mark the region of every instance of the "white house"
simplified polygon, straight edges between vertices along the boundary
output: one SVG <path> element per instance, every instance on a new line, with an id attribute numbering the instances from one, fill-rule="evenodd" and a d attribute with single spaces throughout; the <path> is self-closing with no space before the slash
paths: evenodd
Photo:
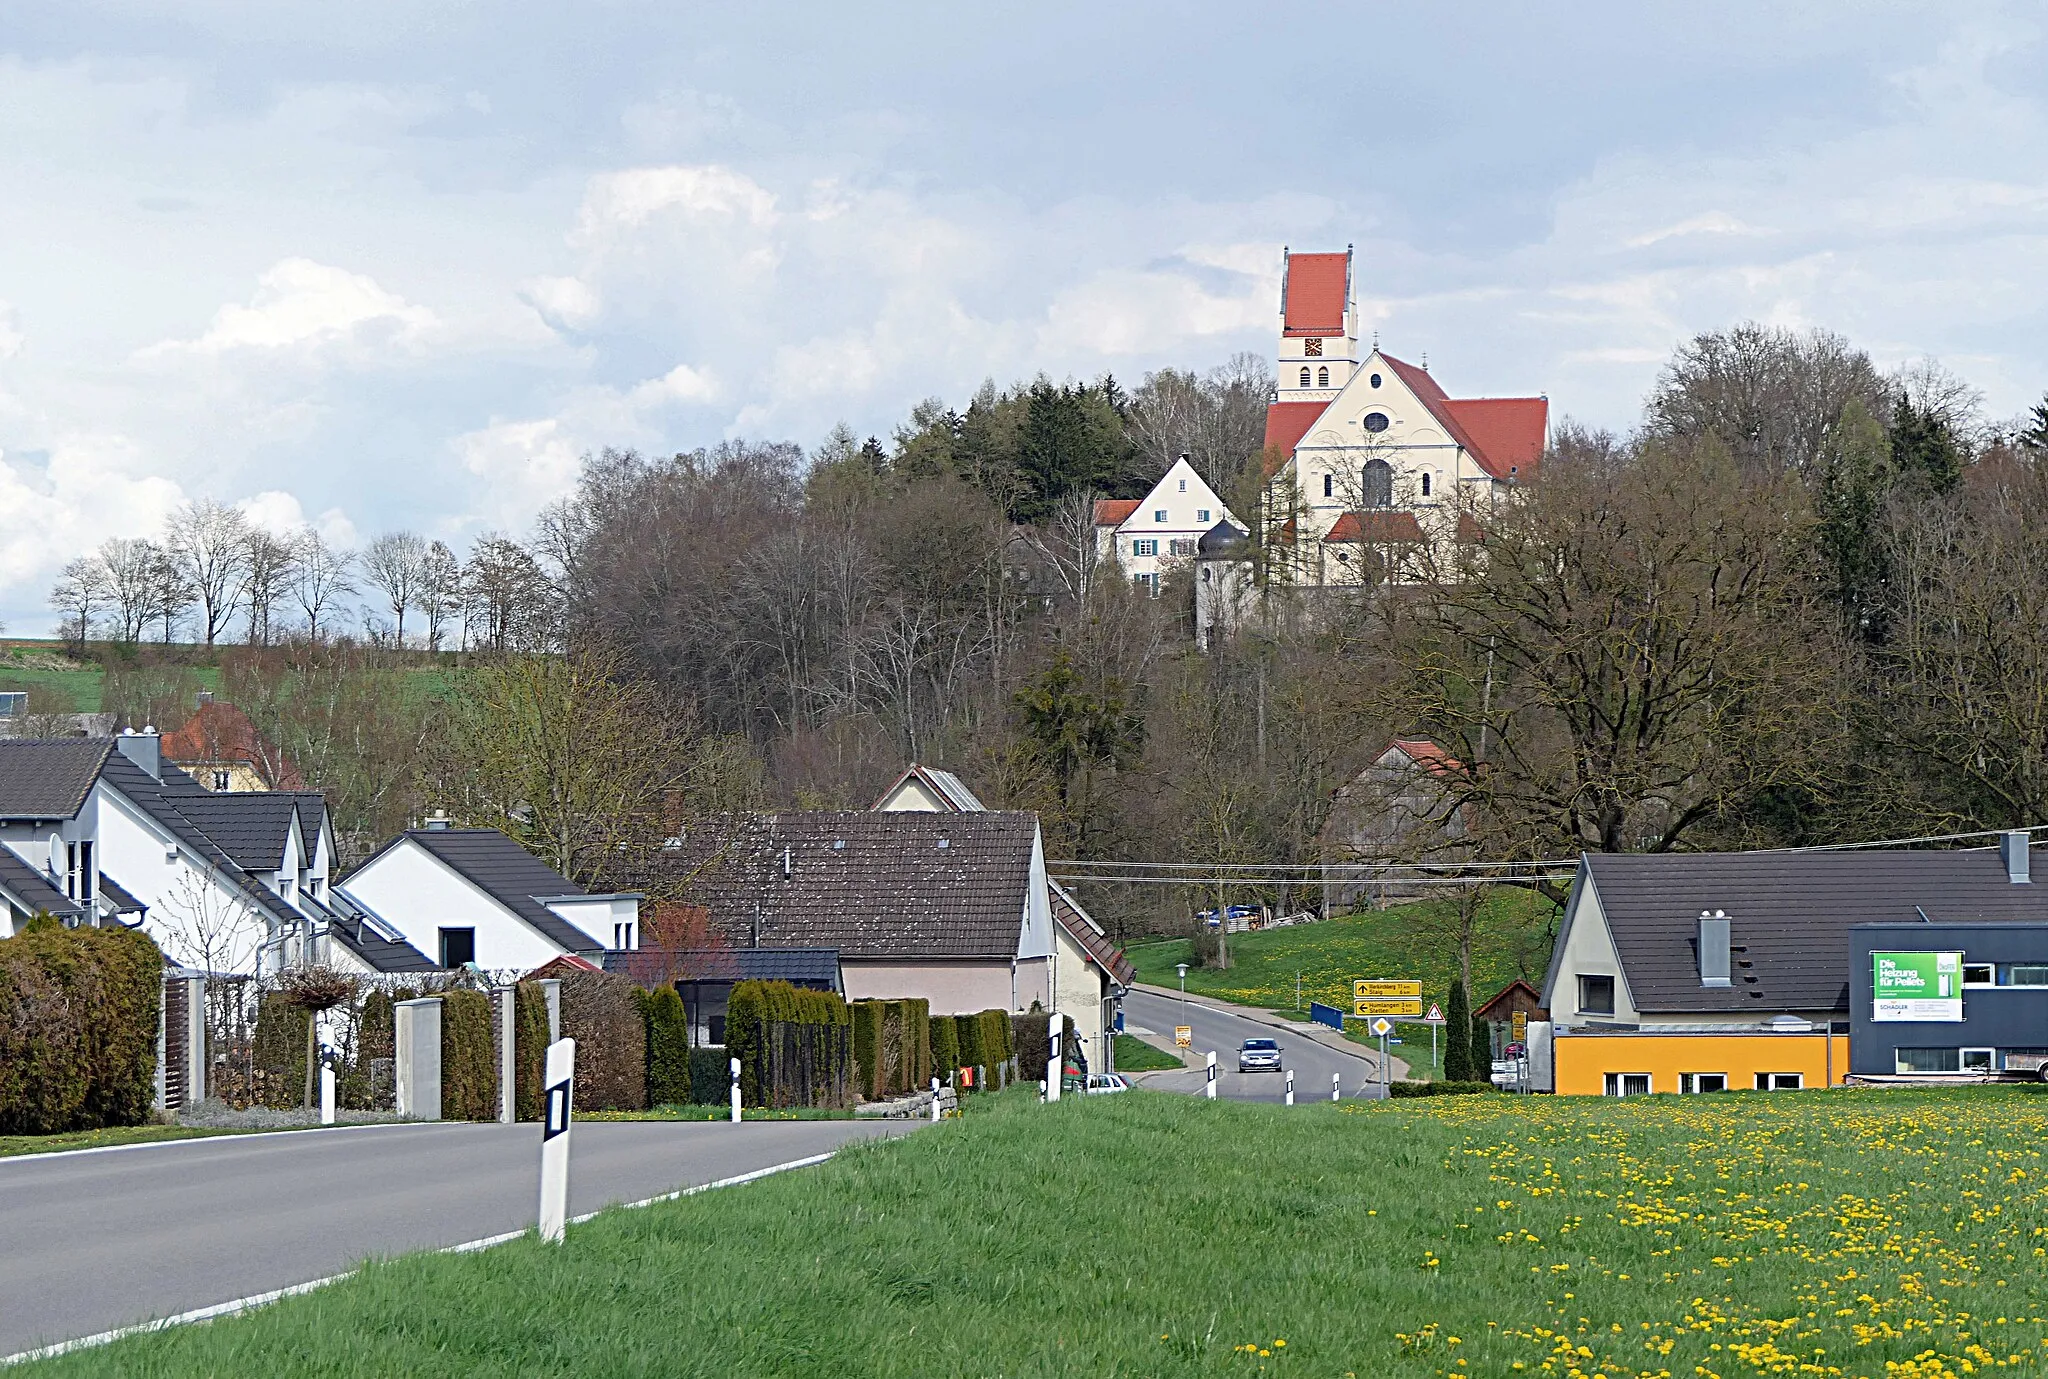
<path id="1" fill-rule="evenodd" d="M 487 970 L 530 970 L 567 953 L 598 961 L 607 950 L 634 950 L 640 945 L 639 893 L 593 894 L 559 874 L 504 834 L 492 829 L 456 828 L 438 820 L 394 837 L 349 875 L 336 890 L 336 908 L 367 918 L 446 969 L 472 962 Z"/>
<path id="2" fill-rule="evenodd" d="M 1187 565 L 1195 559 L 1198 541 L 1220 522 L 1237 521 L 1183 453 L 1142 500 L 1097 500 L 1094 515 L 1098 560 L 1120 566 L 1133 582 L 1157 598 L 1162 576 L 1175 560 Z"/>

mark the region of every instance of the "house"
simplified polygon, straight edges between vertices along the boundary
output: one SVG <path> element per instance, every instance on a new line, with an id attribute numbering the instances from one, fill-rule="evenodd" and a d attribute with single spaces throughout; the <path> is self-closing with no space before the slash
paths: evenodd
<path id="1" fill-rule="evenodd" d="M 1412 895 L 1417 889 L 1379 880 L 1371 863 L 1445 859 L 1460 852 L 1468 839 L 1467 818 L 1450 797 L 1463 765 L 1437 744 L 1425 739 L 1394 738 L 1359 774 L 1336 791 L 1322 834 L 1322 853 L 1331 867 L 1325 905 L 1348 906 L 1368 896 Z"/>
<path id="2" fill-rule="evenodd" d="M 208 790 L 216 792 L 299 791 L 305 788 L 299 772 L 277 747 L 265 738 L 245 712 L 230 703 L 215 701 L 210 693 L 200 692 L 196 710 L 181 727 L 162 736 L 162 755 Z"/>
<path id="3" fill-rule="evenodd" d="M 0 894 L 6 895 L 0 934 L 12 934 L 38 909 L 72 922 L 143 927 L 175 963 L 205 972 L 255 973 L 318 958 L 326 921 L 325 900 L 335 855 L 333 831 L 321 796 L 303 792 L 215 795 L 163 758 L 158 734 L 129 732 L 114 738 L 0 739 Z"/>
<path id="4" fill-rule="evenodd" d="M 393 838 L 349 874 L 336 890 L 337 902 L 447 969 L 473 963 L 486 970 L 528 970 L 566 953 L 597 961 L 606 950 L 638 948 L 640 893 L 591 893 L 543 863 L 510 837 L 494 829 L 454 827 L 438 817 Z"/>
<path id="5" fill-rule="evenodd" d="M 1878 849 L 1724 854 L 1590 855 L 1583 857 L 1561 924 L 1541 1003 L 1550 1013 L 1550 1082 L 1557 1092 L 1631 1093 L 1836 1085 L 1846 1077 L 2034 1069 L 2048 1055 L 2048 891 L 2031 884 L 2028 835 L 2015 831 L 1997 849 L 1933 850 Z M 1891 977 L 1924 969 L 1938 1005 L 1899 1004 Z M 1532 1024 L 1532 1058 L 1542 1039 Z"/>
<path id="6" fill-rule="evenodd" d="M 1276 388 L 1264 431 L 1267 465 L 1261 519 L 1269 535 L 1269 580 L 1309 587 L 1339 587 L 1401 577 L 1412 553 L 1424 546 L 1478 540 L 1484 512 L 1518 487 L 1532 481 L 1547 443 L 1548 401 L 1542 397 L 1452 399 L 1426 367 L 1395 358 L 1374 343 L 1361 349 L 1351 249 L 1340 253 L 1283 253 Z"/>
<path id="7" fill-rule="evenodd" d="M 1047 875 L 1045 901 L 1053 922 L 1054 958 L 1052 966 L 1055 997 L 1050 1006 L 1073 1018 L 1084 1052 L 1095 1069 L 1112 1070 L 1116 1005 L 1135 980 L 1135 968 L 1069 891 Z M 986 808 L 972 790 L 953 773 L 912 763 L 872 806 L 875 811 L 980 812 Z"/>
<path id="8" fill-rule="evenodd" d="M 1178 562 L 1184 569 L 1192 566 L 1200 539 L 1220 523 L 1235 523 L 1232 514 L 1183 453 L 1143 499 L 1135 500 L 1102 499 L 1095 502 L 1094 519 L 1098 558 L 1102 564 L 1120 566 L 1136 586 L 1156 597 L 1160 594 L 1162 576 Z"/>

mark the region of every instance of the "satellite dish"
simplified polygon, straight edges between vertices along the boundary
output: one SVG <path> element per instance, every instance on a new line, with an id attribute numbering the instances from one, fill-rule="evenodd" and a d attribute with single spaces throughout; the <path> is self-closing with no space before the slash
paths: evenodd
<path id="1" fill-rule="evenodd" d="M 67 858 L 64 840 L 60 834 L 54 833 L 49 838 L 49 873 L 54 876 L 61 876 L 65 874 Z"/>

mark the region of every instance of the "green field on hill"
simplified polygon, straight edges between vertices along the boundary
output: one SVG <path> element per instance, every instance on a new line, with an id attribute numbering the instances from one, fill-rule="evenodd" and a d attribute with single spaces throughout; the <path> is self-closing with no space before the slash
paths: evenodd
<path id="1" fill-rule="evenodd" d="M 1954 1379 L 1995 1369 L 2034 1373 L 2047 1362 L 2048 1098 L 2027 1088 L 1763 1093 L 1615 1099 L 1486 1096 L 1284 1109 L 1141 1092 L 1040 1105 L 1029 1091 L 988 1098 L 962 1119 L 845 1152 L 823 1166 L 574 1226 L 561 1248 L 528 1238 L 475 1255 L 417 1255 L 369 1265 L 349 1281 L 236 1318 L 144 1336 L 25 1368 L 52 1376 L 625 1374 L 675 1376 L 1316 1376 L 1323 1378 L 1543 1375 L 1559 1379 L 1723 1379 L 1762 1374 Z"/>

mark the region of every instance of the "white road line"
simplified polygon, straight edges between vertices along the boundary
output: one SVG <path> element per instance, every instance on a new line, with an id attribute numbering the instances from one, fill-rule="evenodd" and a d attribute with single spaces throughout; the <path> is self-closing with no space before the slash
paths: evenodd
<path id="1" fill-rule="evenodd" d="M 128 1337 L 160 1331 L 182 1325 L 201 1323 L 250 1311 L 289 1297 L 305 1294 L 352 1277 L 358 1270 L 350 1271 L 97 1334 L 0 1357 L 0 1367 L 49 1358 L 99 1346 Z M 837 1149 L 795 1160 L 570 1218 L 570 1224 L 586 1223 L 606 1211 L 635 1209 L 754 1181 L 776 1174 L 822 1163 L 836 1155 Z M 513 1241 L 533 1233 L 529 1228 L 490 1236 L 435 1250 L 439 1253 L 472 1253 Z"/>
<path id="2" fill-rule="evenodd" d="M 425 1128 L 438 1125 L 458 1126 L 458 1122 L 395 1121 L 333 1126 L 310 1126 L 264 1132 L 230 1133 L 190 1136 L 132 1143 L 0 1156 L 0 1170 L 14 1164 L 45 1162 L 77 1156 L 231 1142 L 244 1142 L 289 1135 L 330 1134 L 345 1131 L 380 1130 L 403 1128 Z"/>

